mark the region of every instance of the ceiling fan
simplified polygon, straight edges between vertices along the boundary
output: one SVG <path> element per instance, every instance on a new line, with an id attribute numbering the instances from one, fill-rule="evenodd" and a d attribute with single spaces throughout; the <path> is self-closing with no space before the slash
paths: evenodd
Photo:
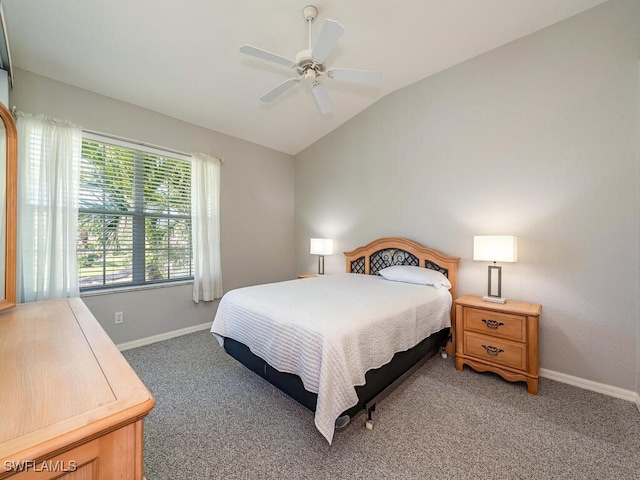
<path id="1" fill-rule="evenodd" d="M 377 86 L 381 80 L 381 73 L 372 71 L 342 68 L 327 68 L 325 61 L 344 31 L 344 27 L 338 22 L 330 19 L 326 20 L 313 49 L 311 44 L 312 38 L 312 24 L 317 17 L 318 11 L 314 5 L 309 5 L 303 8 L 303 15 L 308 25 L 309 44 L 307 49 L 300 51 L 293 60 L 250 45 L 242 45 L 239 52 L 273 62 L 296 70 L 297 76 L 286 80 L 259 98 L 264 102 L 271 101 L 302 80 L 308 80 L 312 82 L 312 90 L 319 108 L 324 115 L 333 112 L 333 105 L 327 90 L 319 79 L 325 77 L 367 85 Z"/>

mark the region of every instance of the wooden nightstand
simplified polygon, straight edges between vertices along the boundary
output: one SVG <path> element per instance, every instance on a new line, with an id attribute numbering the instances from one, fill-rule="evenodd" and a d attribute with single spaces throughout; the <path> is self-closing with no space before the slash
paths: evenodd
<path id="1" fill-rule="evenodd" d="M 312 278 L 318 276 L 318 274 L 300 274 L 299 276 L 298 274 L 298 279 Z"/>
<path id="2" fill-rule="evenodd" d="M 538 352 L 538 334 L 539 316 L 542 309 L 541 305 L 529 303 L 512 301 L 502 304 L 486 302 L 480 297 L 466 295 L 456 300 L 456 339 L 456 369 L 462 371 L 464 363 L 478 371 L 490 371 L 498 374 L 508 381 L 526 381 L 529 394 L 537 395 L 539 367 Z"/>

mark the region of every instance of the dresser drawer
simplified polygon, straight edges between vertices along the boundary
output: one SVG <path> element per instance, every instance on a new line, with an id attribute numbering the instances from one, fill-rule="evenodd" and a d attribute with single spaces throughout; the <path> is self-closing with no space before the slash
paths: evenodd
<path id="1" fill-rule="evenodd" d="M 502 365 L 516 369 L 522 370 L 526 370 L 527 366 L 527 359 L 526 344 L 475 333 L 464 331 L 464 346 L 463 344 L 464 355 L 475 357 L 480 360 Z"/>
<path id="2" fill-rule="evenodd" d="M 526 342 L 526 317 L 504 313 L 492 312 L 492 311 L 470 308 L 466 308 L 464 315 L 464 329 L 493 336 L 522 342 Z"/>

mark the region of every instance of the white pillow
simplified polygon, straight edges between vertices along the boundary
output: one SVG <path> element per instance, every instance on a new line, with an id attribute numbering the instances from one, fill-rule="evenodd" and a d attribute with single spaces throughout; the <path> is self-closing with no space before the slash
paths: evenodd
<path id="1" fill-rule="evenodd" d="M 437 288 L 445 287 L 450 290 L 451 284 L 445 275 L 438 271 L 426 268 L 414 266 L 397 265 L 388 267 L 378 271 L 381 276 L 388 280 L 409 283 L 427 285 L 431 285 Z"/>

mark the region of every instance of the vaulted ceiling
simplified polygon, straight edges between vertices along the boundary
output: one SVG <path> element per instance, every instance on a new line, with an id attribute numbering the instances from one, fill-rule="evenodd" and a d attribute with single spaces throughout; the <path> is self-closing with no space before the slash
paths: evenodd
<path id="1" fill-rule="evenodd" d="M 296 73 L 292 69 L 239 53 L 239 47 L 247 43 L 291 59 L 308 46 L 308 28 L 301 11 L 312 0 L 107 0 L 3 0 L 13 66 L 290 154 L 296 154 L 388 94 L 456 64 L 524 36 L 604 2 L 600 0 L 358 0 L 315 0 L 319 15 L 313 26 L 313 44 L 327 18 L 339 21 L 346 29 L 325 62 L 330 66 L 380 71 L 383 79 L 379 86 L 362 86 L 333 79 L 323 81 L 335 107 L 330 114 L 321 114 L 308 83 L 300 82 L 268 104 L 258 98 Z"/>

